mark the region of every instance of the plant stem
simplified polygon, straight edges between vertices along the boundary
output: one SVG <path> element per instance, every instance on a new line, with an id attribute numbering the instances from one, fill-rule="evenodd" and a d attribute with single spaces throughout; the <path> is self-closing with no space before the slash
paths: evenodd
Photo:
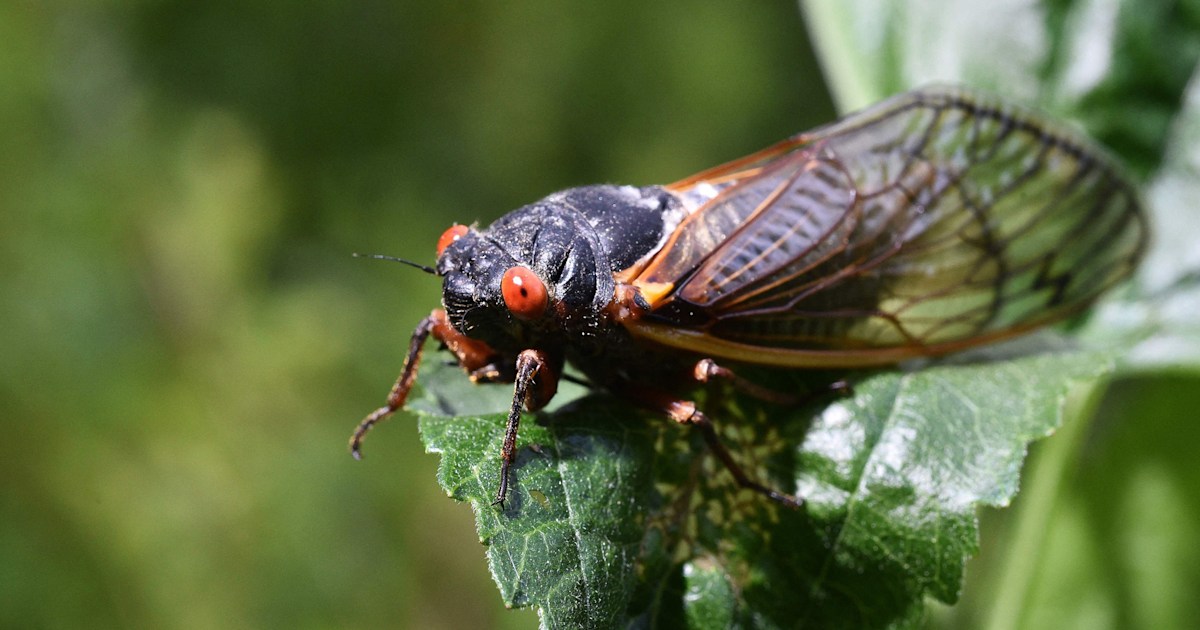
<path id="1" fill-rule="evenodd" d="M 1079 384 L 1070 389 L 1063 407 L 1063 422 L 1056 435 L 1041 442 L 1037 456 L 1027 465 L 1027 486 L 1022 493 L 1006 554 L 996 578 L 992 603 L 979 626 L 988 630 L 1008 630 L 1018 628 L 1027 609 L 1053 517 L 1069 475 L 1074 471 L 1096 409 L 1107 388 L 1107 381 Z"/>

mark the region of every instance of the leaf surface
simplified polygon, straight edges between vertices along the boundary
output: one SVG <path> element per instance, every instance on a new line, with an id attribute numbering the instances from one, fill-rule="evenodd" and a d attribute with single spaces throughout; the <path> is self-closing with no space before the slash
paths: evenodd
<path id="1" fill-rule="evenodd" d="M 491 568 L 506 604 L 539 606 L 546 627 L 592 627 L 685 620 L 694 626 L 790 627 L 801 621 L 817 626 L 904 624 L 920 618 L 926 593 L 948 603 L 956 600 L 965 561 L 979 546 L 974 513 L 979 505 L 1005 505 L 1014 496 L 1028 442 L 1050 433 L 1061 420 L 1062 403 L 1073 383 L 1094 381 L 1112 367 L 1105 353 L 1072 348 L 1064 338 L 1049 334 L 957 357 L 953 363 L 872 374 L 854 382 L 854 394 L 815 406 L 787 409 L 735 397 L 716 415 L 723 438 L 750 474 L 808 498 L 805 511 L 787 510 L 737 486 L 694 433 L 602 394 L 584 396 L 549 413 L 526 416 L 522 424 L 510 498 L 504 509 L 490 505 L 498 480 L 505 416 L 477 410 L 505 407 L 512 392 L 506 386 L 461 387 L 466 377 L 451 367 L 424 374 L 425 392 L 415 403 L 427 449 L 443 454 L 438 480 L 452 497 L 472 503 Z"/>

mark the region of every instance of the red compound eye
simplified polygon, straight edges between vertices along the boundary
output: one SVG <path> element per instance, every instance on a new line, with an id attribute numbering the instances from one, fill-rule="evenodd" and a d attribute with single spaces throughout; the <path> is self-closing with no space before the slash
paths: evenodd
<path id="1" fill-rule="evenodd" d="M 451 244 L 468 233 L 468 227 L 463 225 L 456 224 L 447 229 L 440 237 L 437 244 L 437 256 L 440 258 L 445 249 Z"/>
<path id="2" fill-rule="evenodd" d="M 548 302 L 548 294 L 544 284 L 533 271 L 526 267 L 520 266 L 514 266 L 506 271 L 501 282 L 501 292 L 506 306 L 515 317 L 526 320 L 538 318 L 544 313 Z"/>

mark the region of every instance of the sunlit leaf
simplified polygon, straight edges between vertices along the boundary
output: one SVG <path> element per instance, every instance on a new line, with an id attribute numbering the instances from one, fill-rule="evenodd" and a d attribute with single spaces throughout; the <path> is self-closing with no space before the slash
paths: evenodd
<path id="1" fill-rule="evenodd" d="M 1200 332 L 1195 317 L 1200 301 L 1196 280 L 1200 264 L 1195 204 L 1197 163 L 1196 66 L 1200 48 L 1200 3 L 1163 1 L 965 2 L 880 3 L 801 1 L 838 101 L 846 105 L 929 81 L 989 87 L 1076 122 L 1115 152 L 1146 185 L 1144 195 L 1154 228 L 1152 247 L 1133 288 L 1110 297 L 1090 317 L 1080 333 L 1087 344 L 1111 348 L 1119 375 L 1143 379 L 1117 388 L 1098 405 L 1098 419 L 1089 418 L 1088 407 L 1075 406 L 1074 429 L 1042 450 L 1027 484 L 1035 490 L 1019 506 L 1013 526 L 999 526 L 987 559 L 973 568 L 966 606 L 944 615 L 947 627 L 1059 627 L 1072 623 L 1095 627 L 1186 627 L 1190 609 L 1173 585 L 1188 582 L 1186 542 L 1167 552 L 1171 541 L 1191 540 L 1200 497 L 1188 475 L 1180 475 L 1173 443 L 1193 441 L 1187 393 L 1200 365 Z M 1113 491 L 1140 498 L 1137 509 L 1115 497 Z M 1155 387 L 1151 379 L 1173 372 L 1170 386 Z M 1094 506 L 1080 510 L 1079 492 Z M 1149 563 L 1139 560 L 1155 553 L 1163 560 Z M 1139 403 L 1138 393 L 1150 391 L 1154 396 Z M 1134 522 L 1155 524 L 1140 530 Z M 1181 438 L 1160 438 L 1164 431 Z"/>
<path id="2" fill-rule="evenodd" d="M 481 386 L 463 391 L 464 376 L 455 369 L 435 369 L 425 376 L 426 394 L 416 403 L 427 448 L 442 453 L 439 480 L 451 496 L 472 502 L 493 573 L 507 604 L 539 606 L 548 628 L 583 620 L 734 619 L 737 625 L 788 627 L 804 619 L 815 626 L 882 625 L 919 619 L 926 594 L 951 603 L 957 597 L 964 561 L 978 546 L 974 512 L 979 505 L 1005 505 L 1015 494 L 1027 443 L 1052 431 L 1060 421 L 1064 397 L 1075 382 L 1092 382 L 1112 365 L 1106 354 L 1075 349 L 1057 336 L 1045 336 L 960 357 L 954 364 L 874 374 L 857 381 L 853 395 L 816 408 L 781 409 L 738 398 L 723 414 L 722 432 L 747 468 L 809 498 L 807 510 L 794 513 L 738 488 L 692 432 L 603 396 L 583 398 L 552 413 L 527 417 L 522 426 L 511 500 L 504 509 L 490 505 L 497 483 L 504 424 L 503 413 L 447 415 L 498 403 L 501 410 L 511 394 L 506 386 Z"/>

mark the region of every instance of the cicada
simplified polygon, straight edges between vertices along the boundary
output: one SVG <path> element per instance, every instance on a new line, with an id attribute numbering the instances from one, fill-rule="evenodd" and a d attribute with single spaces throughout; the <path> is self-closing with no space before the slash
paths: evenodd
<path id="1" fill-rule="evenodd" d="M 736 376 L 736 366 L 848 369 L 890 365 L 918 357 L 933 357 L 1012 337 L 1075 314 L 1130 274 L 1145 250 L 1149 228 L 1135 188 L 1105 151 L 1081 135 L 1029 110 L 968 89 L 937 87 L 901 94 L 821 128 L 792 137 L 764 150 L 665 186 L 594 185 L 564 190 L 511 212 L 484 229 L 454 224 L 437 243 L 436 275 L 442 278 L 442 306 L 416 325 L 403 368 L 385 403 L 362 421 L 349 442 L 356 457 L 367 430 L 403 405 L 416 377 L 423 345 L 431 335 L 448 349 L 473 381 L 514 382 L 495 503 L 504 506 L 522 409 L 537 411 L 553 398 L 566 363 L 592 385 L 702 431 L 707 443 L 739 484 L 793 507 L 803 500 L 747 477 L 721 442 L 709 417 L 687 397 L 698 383 L 720 378 L 767 398 L 771 392 Z"/>

